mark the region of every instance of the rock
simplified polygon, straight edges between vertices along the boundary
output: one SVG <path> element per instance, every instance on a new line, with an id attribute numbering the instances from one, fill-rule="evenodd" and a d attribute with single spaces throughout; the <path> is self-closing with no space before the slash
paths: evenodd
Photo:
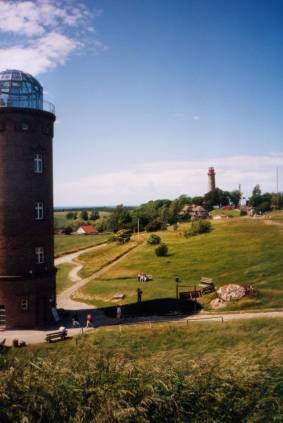
<path id="1" fill-rule="evenodd" d="M 217 293 L 220 299 L 224 301 L 231 301 L 238 300 L 243 297 L 246 293 L 245 288 L 239 285 L 235 284 L 230 284 L 220 287 L 217 291 Z"/>
<path id="2" fill-rule="evenodd" d="M 218 298 L 215 299 L 210 302 L 210 304 L 211 308 L 216 309 L 225 307 L 226 304 L 225 303 L 222 299 Z"/>
<path id="3" fill-rule="evenodd" d="M 116 293 L 112 298 L 112 300 L 121 300 L 125 298 L 125 294 L 120 293 Z"/>

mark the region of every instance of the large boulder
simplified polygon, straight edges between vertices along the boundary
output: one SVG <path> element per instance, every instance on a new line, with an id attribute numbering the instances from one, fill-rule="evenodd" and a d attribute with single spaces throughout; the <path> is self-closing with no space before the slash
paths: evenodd
<path id="1" fill-rule="evenodd" d="M 224 301 L 231 301 L 238 300 L 243 297 L 246 293 L 245 288 L 239 285 L 235 284 L 228 284 L 221 287 L 217 290 L 217 293 L 220 299 Z"/>

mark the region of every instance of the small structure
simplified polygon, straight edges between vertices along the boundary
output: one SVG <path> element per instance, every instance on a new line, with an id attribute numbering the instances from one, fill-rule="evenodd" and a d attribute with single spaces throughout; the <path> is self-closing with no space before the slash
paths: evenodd
<path id="1" fill-rule="evenodd" d="M 191 204 L 193 205 L 185 205 L 181 210 L 179 213 L 179 216 L 182 217 L 187 216 L 191 218 L 192 219 L 204 219 L 209 217 L 209 215 L 208 211 L 201 206 L 199 205 Z"/>
<path id="2" fill-rule="evenodd" d="M 83 225 L 78 228 L 76 232 L 77 234 L 86 235 L 93 235 L 97 233 L 97 229 L 91 225 Z"/>

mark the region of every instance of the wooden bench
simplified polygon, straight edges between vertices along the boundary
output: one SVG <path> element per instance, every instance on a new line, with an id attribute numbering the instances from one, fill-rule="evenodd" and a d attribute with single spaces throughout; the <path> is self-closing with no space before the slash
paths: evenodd
<path id="1" fill-rule="evenodd" d="M 68 333 L 66 329 L 65 330 L 53 332 L 46 335 L 45 340 L 50 343 L 51 342 L 54 340 L 63 340 L 67 337 L 67 333 Z"/>

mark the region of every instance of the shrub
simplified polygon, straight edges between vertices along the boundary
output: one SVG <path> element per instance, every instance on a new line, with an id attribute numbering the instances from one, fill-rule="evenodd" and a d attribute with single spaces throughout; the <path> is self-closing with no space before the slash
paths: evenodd
<path id="1" fill-rule="evenodd" d="M 119 231 L 113 236 L 113 240 L 117 242 L 119 244 L 124 244 L 130 241 L 130 240 L 132 233 L 130 230 L 126 229 L 123 229 Z"/>
<path id="2" fill-rule="evenodd" d="M 70 235 L 73 231 L 73 229 L 71 225 L 67 225 L 69 226 L 64 227 L 63 232 L 65 235 Z"/>
<path id="3" fill-rule="evenodd" d="M 161 239 L 158 235 L 154 234 L 151 234 L 148 239 L 147 242 L 148 244 L 155 245 L 160 244 Z"/>
<path id="4" fill-rule="evenodd" d="M 210 232 L 212 228 L 211 225 L 212 224 L 208 221 L 200 220 L 194 220 L 191 225 L 191 228 L 187 231 L 185 233 L 185 237 L 187 237 L 194 236 L 199 234 L 206 233 Z"/>
<path id="5" fill-rule="evenodd" d="M 158 257 L 162 256 L 166 256 L 168 253 L 168 248 L 167 244 L 163 243 L 162 243 L 155 249 L 155 253 Z"/>

